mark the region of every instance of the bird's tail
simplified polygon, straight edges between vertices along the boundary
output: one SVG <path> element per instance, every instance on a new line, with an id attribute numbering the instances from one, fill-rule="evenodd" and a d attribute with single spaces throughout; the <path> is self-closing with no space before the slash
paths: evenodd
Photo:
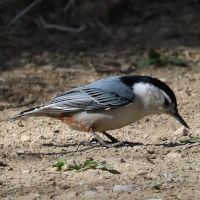
<path id="1" fill-rule="evenodd" d="M 17 119 L 22 117 L 35 116 L 43 116 L 44 114 L 44 113 L 40 111 L 44 110 L 42 108 L 45 106 L 39 106 L 41 107 L 37 107 L 26 110 L 21 112 L 20 114 L 10 118 L 10 119 L 7 120 L 9 121 L 13 121 Z"/>

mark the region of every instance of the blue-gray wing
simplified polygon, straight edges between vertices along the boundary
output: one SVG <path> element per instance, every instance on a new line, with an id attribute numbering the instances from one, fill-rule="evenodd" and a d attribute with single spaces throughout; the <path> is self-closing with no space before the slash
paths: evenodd
<path id="1" fill-rule="evenodd" d="M 122 95 L 99 88 L 84 87 L 80 87 L 66 92 L 61 95 L 60 95 L 53 99 L 49 105 L 51 105 L 51 109 L 52 108 L 56 110 L 61 110 L 65 112 L 71 112 L 84 110 L 88 111 L 101 109 L 99 110 L 108 110 L 117 107 L 126 105 L 132 103 L 134 100 L 134 95 L 130 95 L 129 94 L 128 99 L 126 95 Z"/>

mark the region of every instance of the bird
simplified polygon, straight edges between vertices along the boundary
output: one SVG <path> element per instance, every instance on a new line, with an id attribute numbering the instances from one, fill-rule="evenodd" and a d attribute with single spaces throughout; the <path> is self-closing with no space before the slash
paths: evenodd
<path id="1" fill-rule="evenodd" d="M 65 92 L 52 99 L 49 104 L 29 109 L 22 112 L 18 115 L 10 118 L 9 120 L 13 121 L 22 117 L 39 116 L 45 116 L 58 119 L 64 122 L 73 130 L 87 132 L 91 133 L 100 145 L 107 147 L 112 147 L 125 144 L 112 137 L 107 131 L 121 128 L 131 124 L 141 119 L 146 116 L 158 114 L 166 114 L 171 116 L 178 120 L 182 125 L 189 129 L 187 124 L 179 114 L 177 106 L 176 96 L 170 87 L 159 79 L 148 76 L 132 75 L 127 76 L 117 76 L 101 79 L 84 86 L 78 87 Z M 96 132 L 101 132 L 111 140 L 111 142 L 107 142 L 100 137 Z"/>

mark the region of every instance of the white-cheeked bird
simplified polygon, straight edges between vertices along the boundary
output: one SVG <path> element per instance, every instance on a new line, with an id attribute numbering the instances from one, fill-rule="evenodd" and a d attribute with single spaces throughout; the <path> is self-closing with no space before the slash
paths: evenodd
<path id="1" fill-rule="evenodd" d="M 107 147 L 111 147 L 123 144 L 113 137 L 109 135 L 106 131 L 120 128 L 135 122 L 148 115 L 161 114 L 167 114 L 176 118 L 181 124 L 187 128 L 190 128 L 179 114 L 177 107 L 177 103 L 175 95 L 168 85 L 158 79 L 147 76 L 117 76 L 99 80 L 82 87 L 78 87 L 68 91 L 54 98 L 49 104 L 23 111 L 18 115 L 9 119 L 11 120 L 15 120 L 22 117 L 35 116 L 46 116 L 59 119 L 66 123 L 71 129 L 79 131 L 91 132 L 93 136 L 97 139 L 100 144 Z M 97 132 L 103 132 L 112 142 L 110 143 L 106 142 L 95 133 Z"/>

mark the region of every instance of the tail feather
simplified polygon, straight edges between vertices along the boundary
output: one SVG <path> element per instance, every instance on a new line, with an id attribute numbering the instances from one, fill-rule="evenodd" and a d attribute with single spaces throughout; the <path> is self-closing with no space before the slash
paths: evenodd
<path id="1" fill-rule="evenodd" d="M 23 111 L 18 115 L 15 116 L 8 119 L 8 121 L 13 121 L 17 119 L 22 117 L 33 116 L 37 116 L 42 114 L 41 111 L 41 109 L 43 106 L 39 107 L 36 107 Z"/>
<path id="2" fill-rule="evenodd" d="M 19 118 L 26 116 L 22 114 L 19 114 L 19 115 L 9 118 L 8 121 L 14 121 Z"/>

